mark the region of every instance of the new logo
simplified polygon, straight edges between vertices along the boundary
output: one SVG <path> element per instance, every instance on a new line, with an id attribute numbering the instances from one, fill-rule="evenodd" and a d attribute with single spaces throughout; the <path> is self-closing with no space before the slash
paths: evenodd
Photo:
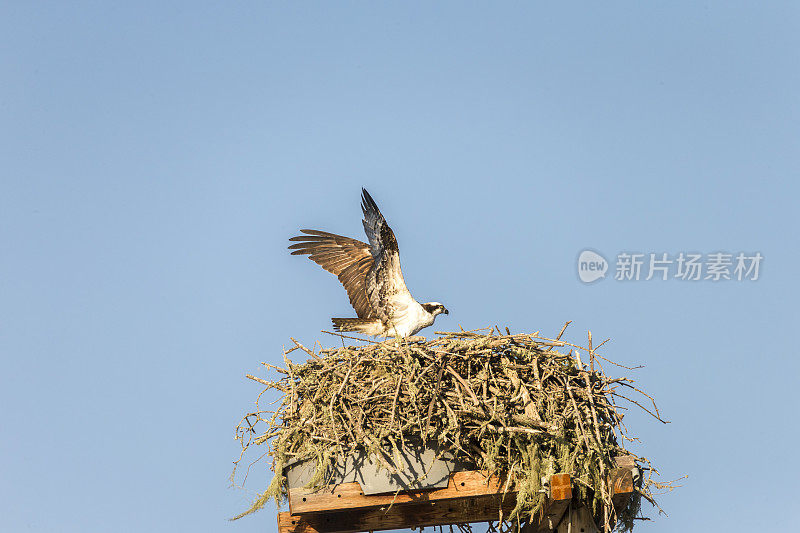
<path id="1" fill-rule="evenodd" d="M 588 250 L 583 250 L 578 257 L 578 275 L 581 281 L 585 283 L 590 283 L 605 277 L 608 267 L 608 263 L 604 257 L 594 251 Z"/>

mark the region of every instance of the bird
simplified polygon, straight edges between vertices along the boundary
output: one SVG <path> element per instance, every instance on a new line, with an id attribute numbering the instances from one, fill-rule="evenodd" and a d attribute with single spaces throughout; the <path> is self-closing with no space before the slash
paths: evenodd
<path id="1" fill-rule="evenodd" d="M 437 315 L 450 313 L 442 303 L 434 302 L 421 303 L 414 299 L 407 287 L 401 269 L 398 244 L 394 234 L 375 202 L 366 189 L 362 188 L 361 203 L 363 222 L 368 244 L 355 239 L 318 230 L 300 229 L 301 235 L 290 238 L 291 255 L 306 255 L 325 270 L 337 276 L 346 291 L 358 318 L 332 318 L 333 327 L 336 332 L 354 332 L 377 337 L 397 337 L 413 339 L 420 330 L 433 324 Z"/>

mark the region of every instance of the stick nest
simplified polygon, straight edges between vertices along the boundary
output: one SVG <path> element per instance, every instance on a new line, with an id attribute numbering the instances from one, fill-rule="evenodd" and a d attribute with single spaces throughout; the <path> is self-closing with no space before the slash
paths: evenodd
<path id="1" fill-rule="evenodd" d="M 289 494 L 282 468 L 291 460 L 314 460 L 318 468 L 308 487 L 326 486 L 330 463 L 361 448 L 391 472 L 395 469 L 398 452 L 414 441 L 449 450 L 458 462 L 474 464 L 475 468 L 514 480 L 518 505 L 508 517 L 498 517 L 500 528 L 516 528 L 544 505 L 543 477 L 556 473 L 569 473 L 573 480 L 573 493 L 591 508 L 595 521 L 604 531 L 632 529 L 643 497 L 657 507 L 653 493 L 658 489 L 672 489 L 669 483 L 656 482 L 652 477 L 656 472 L 647 458 L 634 454 L 624 447 L 634 440 L 623 423 L 623 404 L 640 408 L 664 423 L 652 398 L 634 386 L 631 378 L 607 378 L 602 363 L 618 365 L 597 354 L 589 335 L 587 348 L 560 340 L 564 330 L 553 340 L 534 334 L 502 334 L 495 328 L 484 330 L 436 333 L 441 336 L 426 342 L 395 341 L 312 351 L 292 339 L 295 346 L 284 352 L 285 368 L 262 363 L 282 376 L 274 382 L 248 376 L 266 387 L 256 400 L 256 410 L 245 415 L 235 433 L 242 446 L 242 455 L 255 446 L 267 445 L 272 462 L 273 480 L 242 517 L 259 509 L 271 498 L 282 504 Z M 642 472 L 630 504 L 617 515 L 612 504 L 607 472 L 615 466 L 614 457 L 632 454 Z M 262 396 L 277 393 L 277 409 L 261 409 Z M 311 357 L 304 363 L 292 363 L 287 354 L 299 349 Z"/>

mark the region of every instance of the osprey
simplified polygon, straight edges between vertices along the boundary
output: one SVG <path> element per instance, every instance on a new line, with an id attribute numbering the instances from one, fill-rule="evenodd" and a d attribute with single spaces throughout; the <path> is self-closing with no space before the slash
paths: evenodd
<path id="1" fill-rule="evenodd" d="M 347 291 L 351 305 L 359 318 L 331 318 L 335 331 L 352 331 L 374 336 L 393 336 L 408 337 L 433 324 L 437 315 L 450 312 L 439 302 L 418 303 L 412 296 L 405 284 L 400 265 L 398 245 L 395 236 L 369 193 L 362 188 L 363 225 L 369 244 L 350 238 L 316 230 L 301 229 L 303 235 L 290 238 L 297 243 L 289 246 L 293 255 L 304 254 L 326 270 L 336 275 Z"/>

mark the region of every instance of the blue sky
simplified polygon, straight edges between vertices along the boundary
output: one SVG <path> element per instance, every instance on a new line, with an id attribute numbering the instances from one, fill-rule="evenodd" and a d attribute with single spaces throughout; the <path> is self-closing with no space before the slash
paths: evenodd
<path id="1" fill-rule="evenodd" d="M 245 491 L 229 488 L 227 478 L 238 452 L 233 429 L 259 390 L 243 374 L 261 372 L 259 361 L 278 362 L 289 337 L 328 344 L 329 316 L 352 316 L 345 293 L 330 274 L 286 251 L 287 238 L 306 226 L 361 238 L 359 191 L 367 186 L 398 236 L 407 284 L 418 299 L 443 301 L 451 313 L 436 320 L 438 329 L 507 325 L 513 330 L 554 334 L 570 319 L 570 340 L 612 338 L 605 354 L 622 363 L 647 365 L 634 374 L 638 384 L 656 396 L 670 426 L 633 414 L 628 424 L 642 439 L 641 451 L 661 467 L 665 480 L 689 475 L 682 488 L 660 499 L 670 516 L 639 525 L 640 531 L 753 530 L 768 520 L 778 530 L 789 530 L 790 515 L 762 513 L 795 507 L 797 382 L 797 217 L 800 105 L 800 20 L 797 3 L 493 3 L 211 3 L 3 2 L 0 10 L 0 406 L 0 530 L 41 532 L 134 531 L 274 531 L 274 508 L 230 524 L 267 480 L 266 471 L 253 470 Z M 576 257 L 588 247 L 612 260 L 620 251 L 762 253 L 759 281 L 615 281 L 610 277 L 587 286 L 576 277 Z"/>

